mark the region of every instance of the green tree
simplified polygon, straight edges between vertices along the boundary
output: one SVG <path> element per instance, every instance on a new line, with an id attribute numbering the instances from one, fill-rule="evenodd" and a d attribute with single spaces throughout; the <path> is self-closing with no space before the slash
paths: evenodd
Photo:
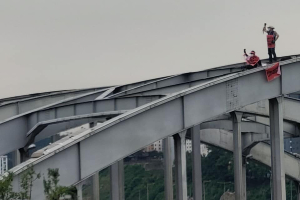
<path id="1" fill-rule="evenodd" d="M 59 181 L 59 175 L 60 177 L 59 170 L 60 169 L 48 169 L 48 180 L 45 179 L 45 176 L 43 180 L 44 187 L 44 191 L 47 200 L 59 200 L 59 198 L 64 196 L 67 195 L 71 195 L 73 199 L 76 197 L 76 188 L 73 186 L 68 187 L 66 186 L 62 186 L 58 185 Z"/>
<path id="2" fill-rule="evenodd" d="M 31 166 L 22 174 L 21 179 L 21 192 L 18 193 L 18 199 L 23 200 L 29 200 L 31 199 L 31 195 L 33 183 L 35 180 L 40 179 L 40 173 L 36 173 L 34 170 L 32 166 Z"/>
<path id="3" fill-rule="evenodd" d="M 210 152 L 208 155 L 201 158 L 202 162 L 202 169 L 203 181 L 211 181 L 205 183 L 206 196 L 206 200 L 219 200 L 224 191 L 234 192 L 233 153 L 212 146 L 208 146 Z M 149 199 L 152 200 L 164 200 L 164 177 L 163 170 L 152 170 L 146 171 L 143 165 L 138 164 L 134 165 L 125 165 L 124 174 L 125 172 L 125 198 L 132 200 L 147 200 L 147 185 L 148 183 Z M 247 200 L 263 200 L 270 199 L 271 196 L 270 191 L 270 167 L 264 165 L 253 160 L 248 160 L 246 175 L 247 175 Z M 101 194 L 105 194 L 105 197 L 100 199 L 109 200 L 110 189 L 109 185 L 110 183 L 109 170 L 107 169 L 100 172 L 100 182 Z M 192 157 L 190 153 L 187 153 L 187 176 L 188 196 L 193 195 L 192 184 Z M 287 193 L 287 199 L 291 199 L 291 194 L 293 195 L 292 200 L 296 200 L 296 186 L 294 182 L 287 180 Z M 174 197 L 175 199 L 176 189 L 174 186 Z M 175 175 L 175 169 L 173 169 L 173 178 Z"/>
<path id="4" fill-rule="evenodd" d="M 14 199 L 19 196 L 18 195 L 17 193 L 13 192 L 12 182 L 13 180 L 13 173 L 9 172 L 10 173 L 7 173 L 2 176 L 0 176 L 0 199 L 3 200 L 9 200 Z"/>

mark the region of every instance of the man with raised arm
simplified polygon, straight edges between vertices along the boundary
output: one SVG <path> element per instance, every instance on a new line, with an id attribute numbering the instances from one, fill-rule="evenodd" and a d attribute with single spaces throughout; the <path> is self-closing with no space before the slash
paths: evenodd
<path id="1" fill-rule="evenodd" d="M 277 58 L 275 50 L 275 43 L 278 39 L 279 38 L 279 34 L 275 31 L 273 30 L 276 29 L 272 26 L 268 26 L 268 28 L 267 30 L 266 24 L 266 23 L 264 24 L 263 33 L 267 33 L 267 39 L 268 49 L 269 59 L 269 63 L 272 63 L 273 61 L 273 57 L 275 62 L 277 61 Z"/>
<path id="2" fill-rule="evenodd" d="M 246 52 L 246 49 L 244 49 L 244 57 L 246 61 L 247 64 L 248 65 L 243 68 L 246 69 L 251 69 L 255 68 L 259 66 L 262 66 L 261 62 L 259 57 L 257 56 L 256 55 L 255 51 L 251 51 L 249 56 Z"/>

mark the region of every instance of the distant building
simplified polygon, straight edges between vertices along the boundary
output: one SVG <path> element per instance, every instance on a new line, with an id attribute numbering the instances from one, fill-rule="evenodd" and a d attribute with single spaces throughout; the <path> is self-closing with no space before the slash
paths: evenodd
<path id="1" fill-rule="evenodd" d="M 300 154 L 300 138 L 296 137 L 298 138 L 288 138 L 284 140 L 284 147 L 285 151 L 289 151 L 288 152 Z"/>
<path id="2" fill-rule="evenodd" d="M 208 154 L 208 150 L 206 145 L 204 144 L 200 144 L 201 154 L 202 156 L 206 156 Z M 192 141 L 188 139 L 186 141 L 186 151 L 190 153 L 192 152 Z"/>
<path id="3" fill-rule="evenodd" d="M 186 139 L 186 151 L 190 153 L 192 152 L 192 141 L 188 139 Z"/>
<path id="4" fill-rule="evenodd" d="M 8 157 L 6 156 L 0 156 L 0 174 L 2 174 L 6 171 L 8 170 Z"/>
<path id="5" fill-rule="evenodd" d="M 162 140 L 159 140 L 148 146 L 144 149 L 145 152 L 149 152 L 153 151 L 162 152 L 163 150 L 163 144 Z M 186 151 L 190 153 L 192 152 L 192 141 L 188 139 L 186 141 Z M 200 145 L 201 149 L 201 154 L 205 156 L 208 154 L 208 150 L 206 146 L 207 145 L 202 144 Z"/>
<path id="6" fill-rule="evenodd" d="M 207 156 L 209 152 L 209 151 L 206 145 L 205 144 L 201 144 L 200 146 L 201 150 L 201 155 L 203 156 Z"/>
<path id="7" fill-rule="evenodd" d="M 162 140 L 158 140 L 160 141 L 157 141 L 152 144 L 148 146 L 144 149 L 145 152 L 149 152 L 154 151 L 161 152 L 163 151 L 163 147 Z"/>

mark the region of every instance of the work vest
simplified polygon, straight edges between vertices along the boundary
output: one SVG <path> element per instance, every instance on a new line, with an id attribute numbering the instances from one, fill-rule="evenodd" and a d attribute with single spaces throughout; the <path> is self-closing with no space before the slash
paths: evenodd
<path id="1" fill-rule="evenodd" d="M 259 62 L 260 58 L 257 56 L 251 56 L 253 57 L 248 57 L 247 59 L 247 63 L 252 66 L 254 66 Z"/>
<path id="2" fill-rule="evenodd" d="M 276 32 L 272 31 L 268 31 L 267 40 L 268 48 L 275 48 L 275 38 L 274 33 Z"/>

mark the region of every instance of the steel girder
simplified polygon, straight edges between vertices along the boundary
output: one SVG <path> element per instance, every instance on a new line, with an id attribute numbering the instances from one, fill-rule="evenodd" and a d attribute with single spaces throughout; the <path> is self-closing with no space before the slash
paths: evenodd
<path id="1" fill-rule="evenodd" d="M 107 99 L 73 104 L 40 110 L 0 124 L 0 133 L 3 140 L 0 140 L 0 144 L 3 143 L 0 147 L 0 154 L 4 154 L 25 146 L 27 133 L 36 126 L 44 121 L 54 120 L 60 118 L 70 117 L 79 115 L 103 112 L 134 109 L 138 107 L 161 98 L 163 96 L 145 96 L 141 97 L 128 97 L 113 99 Z M 285 101 L 285 113 L 284 118 L 293 121 L 284 123 L 286 131 L 296 133 L 299 129 L 299 125 L 291 122 L 299 122 L 300 116 L 300 110 L 299 101 L 297 100 L 287 98 Z M 260 102 L 255 104 L 244 107 L 241 111 L 258 115 L 268 116 L 268 106 L 263 106 L 269 104 L 262 102 Z M 74 124 L 70 123 L 60 124 L 56 126 L 51 126 L 44 130 L 41 137 L 37 137 L 38 140 L 42 139 L 50 135 L 52 135 L 67 128 L 71 128 L 81 123 Z M 268 124 L 268 119 L 264 119 L 260 117 L 255 117 L 256 122 L 259 118 L 262 123 Z M 4 136 L 7 134 L 16 136 L 14 137 Z M 4 131 L 3 128 L 11 131 Z"/>
<path id="2" fill-rule="evenodd" d="M 61 180 L 62 184 L 69 185 L 78 181 L 99 169 L 102 169 L 153 142 L 179 132 L 192 126 L 208 120 L 220 115 L 236 110 L 244 106 L 266 99 L 274 98 L 283 94 L 288 94 L 299 90 L 300 81 L 297 74 L 300 73 L 300 63 L 296 59 L 288 61 L 281 62 L 283 72 L 281 77 L 270 82 L 266 82 L 265 72 L 263 68 L 259 68 L 240 73 L 229 75 L 201 85 L 176 93 L 140 107 L 110 120 L 65 142 L 60 148 L 57 148 L 53 151 L 50 149 L 48 154 L 35 159 L 31 159 L 14 169 L 16 176 L 14 180 L 15 187 L 17 187 L 20 174 L 28 165 L 34 165 L 35 170 L 45 173 L 46 168 L 59 168 L 61 171 Z M 34 185 L 33 198 L 38 199 L 42 198 L 41 190 L 41 185 L 38 180 Z"/>
<path id="3" fill-rule="evenodd" d="M 14 99 L 8 100 L 0 104 L 0 121 L 4 121 L 4 120 L 17 115 L 39 108 L 43 107 L 47 105 L 55 103 L 63 100 L 81 95 L 87 94 L 96 91 L 102 90 L 105 88 L 92 88 L 90 89 L 74 90 L 53 92 L 37 95 L 27 97 L 28 95 Z M 111 96 L 119 96 L 123 93 L 126 93 L 132 90 L 136 90 L 141 88 L 152 88 L 154 83 L 157 88 L 164 87 L 170 84 L 179 84 L 191 81 L 200 79 L 204 79 L 218 76 L 241 70 L 233 67 L 237 66 L 242 64 L 235 64 L 226 67 L 226 69 L 216 69 L 206 70 L 199 72 L 192 73 L 188 73 L 177 75 L 158 78 L 139 82 L 124 85 L 120 86 L 116 86 L 111 92 Z"/>
<path id="4" fill-rule="evenodd" d="M 108 89 L 101 89 L 103 90 L 91 91 L 78 91 L 65 93 L 61 93 L 54 95 L 53 94 L 49 95 L 41 96 L 20 101 L 7 103 L 7 104 L 0 105 L 0 122 L 2 122 L 16 117 L 20 115 L 32 112 L 56 105 L 65 105 L 67 101 L 68 103 L 77 102 L 83 102 L 91 100 L 93 100 L 98 96 L 107 90 Z"/>
<path id="5" fill-rule="evenodd" d="M 53 108 L 49 107 L 18 116 L 14 118 L 0 123 L 0 156 L 25 146 L 27 134 L 34 126 L 40 122 L 48 120 L 53 120 L 58 118 L 69 117 L 79 115 L 87 114 L 110 111 L 129 110 L 135 108 L 153 101 L 158 99 L 162 96 L 151 96 L 147 97 L 136 97 L 116 99 L 107 99 L 91 101 L 78 102 L 73 102 L 69 105 L 62 105 L 58 107 Z M 56 131 L 55 129 L 51 131 Z"/>
<path id="6" fill-rule="evenodd" d="M 111 118 L 124 113 L 128 111 L 119 110 L 121 111 L 116 111 L 104 112 L 88 114 L 60 118 L 38 122 L 27 134 L 27 141 L 25 147 L 29 146 L 30 144 L 34 143 L 35 139 L 37 137 L 37 141 L 41 140 L 56 134 L 60 132 L 68 130 L 72 128 L 74 128 L 87 123 L 96 122 L 101 122 L 106 121 L 107 118 Z M 47 127 L 51 127 L 48 130 Z"/>
<path id="7" fill-rule="evenodd" d="M 167 94 L 172 93 L 171 88 L 173 91 L 179 91 L 205 82 L 209 80 L 233 73 L 242 71 L 241 67 L 246 63 L 238 63 L 235 64 L 219 67 L 196 72 L 185 73 L 161 78 L 154 81 L 150 81 L 146 82 L 142 85 L 138 84 L 135 85 L 131 84 L 129 88 L 128 85 L 120 87 L 120 90 L 115 90 L 113 94 L 109 96 L 109 98 L 116 97 L 124 96 L 142 93 L 146 91 L 150 92 L 155 90 L 156 94 Z M 163 91 L 166 88 L 170 88 L 167 93 Z M 153 95 L 153 93 L 144 93 L 144 95 Z M 288 56 L 283 59 L 288 59 L 293 56 Z M 267 61 L 267 59 L 264 59 L 263 62 Z M 177 86 L 177 89 L 173 88 Z M 160 91 L 160 93 L 156 92 Z M 178 86 L 181 85 L 181 87 Z"/>
<path id="8" fill-rule="evenodd" d="M 71 92 L 86 90 L 101 89 L 103 89 L 103 87 L 99 88 L 95 88 L 77 89 L 65 90 L 53 91 L 37 93 L 35 93 L 24 95 L 9 97 L 5 98 L 1 98 L 0 101 L 0 105 L 16 102 L 29 99 L 38 97 L 47 96 L 53 95 L 66 93 Z"/>

